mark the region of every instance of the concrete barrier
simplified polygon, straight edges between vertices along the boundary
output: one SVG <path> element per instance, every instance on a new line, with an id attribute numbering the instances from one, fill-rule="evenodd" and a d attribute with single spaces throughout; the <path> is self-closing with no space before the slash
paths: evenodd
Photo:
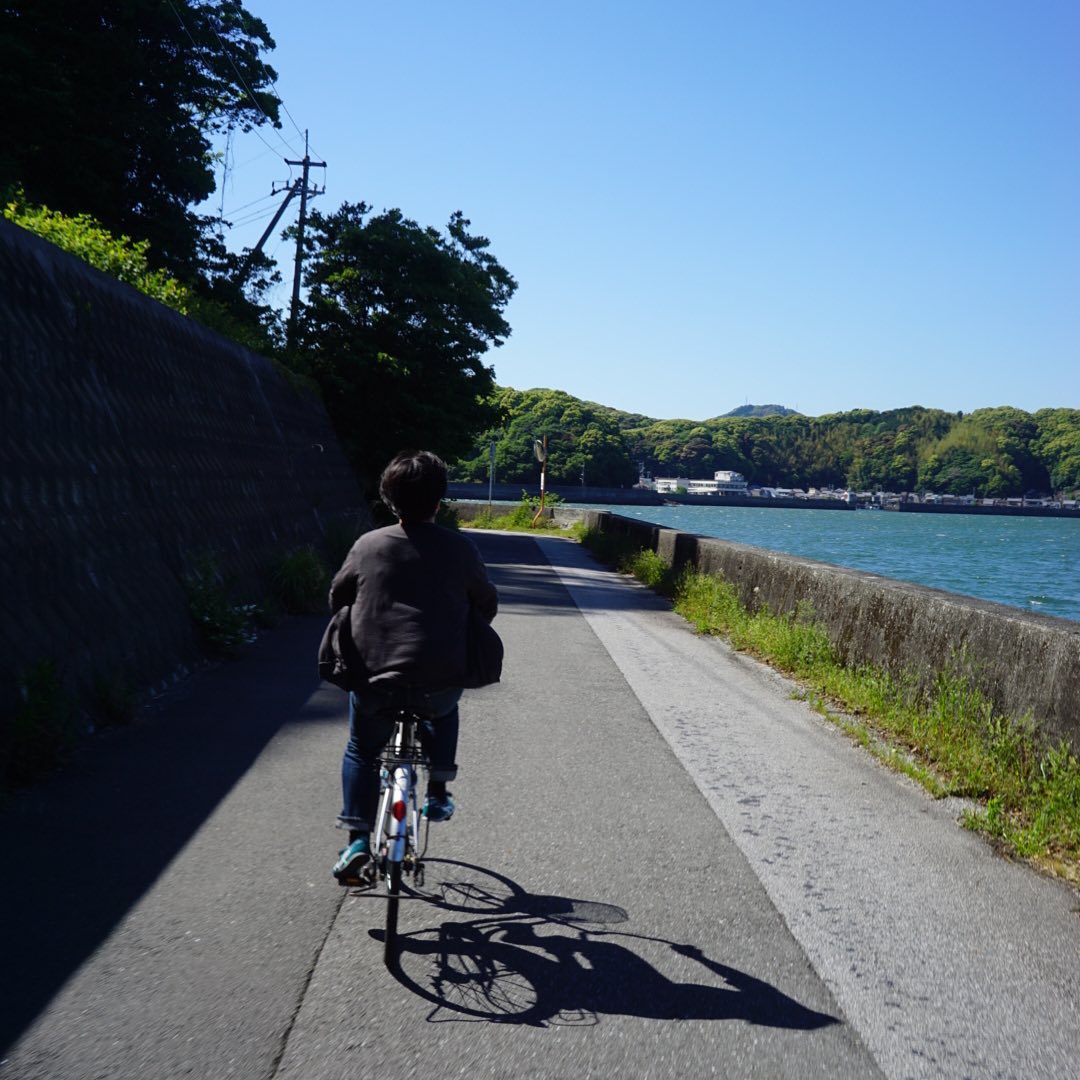
<path id="1" fill-rule="evenodd" d="M 747 608 L 785 614 L 807 605 L 846 664 L 870 664 L 896 675 L 912 675 L 925 684 L 940 672 L 960 670 L 1005 714 L 1016 718 L 1031 713 L 1039 731 L 1054 742 L 1064 739 L 1080 754 L 1080 622 L 1024 612 L 1007 606 L 793 556 L 683 532 L 602 511 L 585 511 L 581 516 L 588 526 L 606 534 L 621 536 L 640 549 L 651 549 L 676 568 L 690 566 L 730 581 Z"/>

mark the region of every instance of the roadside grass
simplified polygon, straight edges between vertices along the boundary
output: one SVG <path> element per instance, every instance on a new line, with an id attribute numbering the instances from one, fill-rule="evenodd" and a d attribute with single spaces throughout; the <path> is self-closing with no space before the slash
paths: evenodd
<path id="1" fill-rule="evenodd" d="M 550 532 L 579 537 L 581 530 L 576 525 L 567 530 L 552 518 L 541 517 L 534 527 L 532 523 L 537 513 L 539 501 L 536 497 L 523 495 L 521 502 L 505 513 L 497 513 L 489 509 L 483 510 L 473 518 L 458 522 L 461 527 L 473 529 L 532 532 Z M 558 499 L 548 498 L 547 506 L 558 506 Z"/>
<path id="2" fill-rule="evenodd" d="M 320 614 L 326 610 L 326 598 L 331 576 L 321 556 L 314 546 L 310 544 L 294 548 L 282 554 L 269 568 L 269 578 L 274 600 L 289 614 Z"/>
<path id="3" fill-rule="evenodd" d="M 237 604 L 232 599 L 217 556 L 211 550 L 193 554 L 190 558 L 191 564 L 183 579 L 189 609 L 199 639 L 208 655 L 229 657 L 238 655 L 241 648 L 255 640 L 257 624 L 263 615 L 258 604 Z"/>
<path id="4" fill-rule="evenodd" d="M 971 681 L 967 660 L 962 654 L 948 658 L 929 686 L 912 676 L 897 677 L 877 668 L 844 666 L 809 605 L 791 614 L 775 615 L 764 609 L 751 612 L 742 605 L 732 583 L 692 570 L 677 575 L 656 552 L 631 548 L 624 539 L 586 531 L 581 539 L 598 557 L 671 599 L 675 610 L 701 633 L 723 636 L 734 648 L 764 660 L 802 684 L 809 704 L 885 764 L 913 778 L 936 797 L 959 796 L 975 801 L 979 808 L 965 812 L 963 824 L 992 838 L 1008 851 L 1080 886 L 1080 763 L 1064 741 L 1055 747 L 1040 740 L 1030 716 L 1019 720 L 1000 715 Z"/>
<path id="5" fill-rule="evenodd" d="M 51 658 L 45 658 L 32 665 L 18 676 L 18 702 L 0 741 L 0 794 L 10 787 L 25 786 L 51 771 L 69 757 L 80 736 L 77 702 L 67 691 L 56 661 Z"/>

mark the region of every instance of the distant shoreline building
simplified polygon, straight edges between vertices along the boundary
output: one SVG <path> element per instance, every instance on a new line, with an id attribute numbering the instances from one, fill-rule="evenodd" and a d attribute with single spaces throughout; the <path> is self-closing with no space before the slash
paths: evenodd
<path id="1" fill-rule="evenodd" d="M 812 488 L 808 490 L 755 485 L 751 487 L 741 473 L 729 470 L 717 470 L 711 480 L 682 477 L 650 477 L 642 471 L 636 488 L 653 491 L 659 495 L 722 496 L 751 496 L 766 500 L 838 500 L 851 506 L 893 510 L 923 505 L 954 509 L 984 509 L 1003 508 L 1007 510 L 1035 509 L 1076 511 L 1080 506 L 1076 500 L 1064 500 L 1032 492 L 1023 497 L 979 497 L 969 494 L 862 491 Z"/>
<path id="2" fill-rule="evenodd" d="M 747 495 L 748 485 L 742 474 L 729 470 L 717 470 L 712 480 L 701 480 L 682 477 L 659 477 L 652 481 L 653 489 L 659 494 L 674 494 L 684 491 L 689 494 L 700 495 L 719 495 L 724 494 Z"/>

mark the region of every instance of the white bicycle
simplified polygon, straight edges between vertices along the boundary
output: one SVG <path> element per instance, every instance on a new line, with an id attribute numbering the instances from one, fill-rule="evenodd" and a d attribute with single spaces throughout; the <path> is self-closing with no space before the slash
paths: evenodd
<path id="1" fill-rule="evenodd" d="M 429 763 L 420 741 L 419 728 L 424 718 L 408 708 L 396 709 L 393 734 L 379 756 L 381 793 L 372 835 L 372 860 L 363 868 L 358 885 L 374 889 L 383 881 L 386 888 L 386 911 L 384 961 L 392 969 L 398 961 L 398 912 L 404 877 L 410 878 L 414 887 L 422 889 L 424 882 L 424 857 L 426 853 L 430 820 L 421 817 L 418 794 L 422 782 L 426 791 Z"/>

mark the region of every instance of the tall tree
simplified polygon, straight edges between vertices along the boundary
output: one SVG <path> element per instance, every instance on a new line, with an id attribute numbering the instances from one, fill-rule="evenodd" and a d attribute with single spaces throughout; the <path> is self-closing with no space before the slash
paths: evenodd
<path id="1" fill-rule="evenodd" d="M 1080 493 L 1080 409 L 1042 409 L 1034 415 L 1039 432 L 1034 448 L 1046 466 L 1053 489 L 1075 497 Z"/>
<path id="2" fill-rule="evenodd" d="M 561 391 L 536 389 L 520 392 L 510 389 L 499 389 L 492 400 L 500 412 L 500 423 L 484 432 L 475 445 L 470 457 L 458 463 L 454 473 L 458 479 L 481 480 L 488 476 L 490 442 L 496 443 L 496 474 L 500 481 L 512 483 L 536 483 L 540 469 L 534 457 L 534 441 L 548 436 L 547 476 L 553 484 L 579 485 L 583 476 L 587 484 L 599 486 L 631 486 L 637 478 L 637 470 L 628 455 L 626 444 L 611 410 L 573 397 Z"/>
<path id="3" fill-rule="evenodd" d="M 275 46 L 265 24 L 234 0 L 5 0 L 0 5 L 0 172 L 0 190 L 20 185 L 29 200 L 69 214 L 88 213 L 112 232 L 150 241 L 150 258 L 189 278 L 195 264 L 204 223 L 190 208 L 210 195 L 215 187 L 210 136 L 231 127 L 246 130 L 265 123 L 277 125 L 278 99 L 267 89 L 277 75 L 262 63 L 261 54 Z"/>
<path id="4" fill-rule="evenodd" d="M 452 216 L 445 232 L 416 224 L 395 208 L 372 217 L 367 204 L 345 204 L 332 215 L 313 214 L 306 236 L 309 257 L 305 279 L 310 291 L 301 326 L 302 355 L 322 388 L 326 405 L 347 453 L 362 476 L 371 482 L 388 458 L 405 447 L 424 446 L 452 460 L 468 450 L 477 434 L 493 422 L 497 412 L 490 400 L 494 387 L 494 371 L 482 361 L 489 347 L 501 345 L 511 330 L 503 314 L 517 284 L 489 251 L 489 240 L 469 233 L 470 223 L 459 211 Z"/>

